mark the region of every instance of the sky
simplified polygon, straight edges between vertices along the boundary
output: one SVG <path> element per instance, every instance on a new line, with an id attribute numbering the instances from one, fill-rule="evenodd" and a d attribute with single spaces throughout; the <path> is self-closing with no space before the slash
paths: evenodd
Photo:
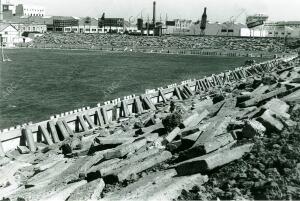
<path id="1" fill-rule="evenodd" d="M 165 20 L 167 15 L 167 20 L 176 19 L 191 19 L 194 21 L 200 19 L 203 12 L 204 7 L 207 7 L 208 20 L 212 22 L 224 22 L 234 18 L 238 22 L 245 23 L 246 16 L 260 13 L 269 15 L 269 21 L 300 21 L 300 0 L 156 0 L 157 8 L 157 19 Z M 142 15 L 145 20 L 149 17 L 152 20 L 152 8 L 153 0 L 10 0 L 11 3 L 19 3 L 43 6 L 46 8 L 46 15 L 52 15 L 75 16 L 83 17 L 87 16 L 96 17 L 100 17 L 104 11 L 107 17 L 122 17 L 128 20 L 134 20 Z"/>

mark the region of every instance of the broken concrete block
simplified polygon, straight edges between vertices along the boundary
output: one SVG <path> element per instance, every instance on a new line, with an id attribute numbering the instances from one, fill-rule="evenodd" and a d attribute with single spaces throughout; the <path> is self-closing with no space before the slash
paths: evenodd
<path id="1" fill-rule="evenodd" d="M 67 185 L 65 188 L 58 192 L 55 192 L 49 196 L 48 195 L 45 199 L 44 197 L 43 200 L 48 201 L 54 201 L 52 200 L 59 201 L 64 201 L 78 188 L 86 184 L 87 182 L 86 180 L 82 180 L 82 181 L 77 182 Z"/>
<path id="2" fill-rule="evenodd" d="M 66 140 L 65 140 L 60 148 L 61 148 L 64 155 L 70 154 L 74 151 L 72 150 L 80 150 L 82 148 L 82 144 L 81 140 L 77 137 L 72 137 L 74 138 L 70 138 Z"/>
<path id="3" fill-rule="evenodd" d="M 216 120 L 210 124 L 208 128 L 203 132 L 197 140 L 194 146 L 196 146 L 201 144 L 204 142 L 208 141 L 208 140 L 213 138 L 218 135 L 222 134 L 227 133 L 227 127 L 229 124 L 231 120 L 231 117 L 222 117 L 220 118 L 216 118 Z"/>
<path id="4" fill-rule="evenodd" d="M 206 175 L 204 176 L 200 174 L 195 174 L 195 175 L 179 177 L 174 177 L 171 181 L 167 182 L 164 184 L 159 186 L 156 191 L 148 194 L 150 196 L 146 199 L 149 201 L 166 200 L 174 200 L 178 198 L 178 197 L 181 193 L 183 189 L 188 190 L 186 191 L 191 190 L 195 185 L 200 186 L 207 182 L 208 181 L 208 177 Z"/>
<path id="5" fill-rule="evenodd" d="M 154 155 L 159 153 L 159 149 L 155 148 L 148 150 L 146 150 L 138 154 L 134 154 L 130 157 L 119 162 L 111 164 L 105 165 L 101 165 L 101 163 L 98 165 L 101 167 L 96 167 L 92 168 L 95 173 L 95 170 L 99 172 L 99 176 L 104 177 L 108 176 L 109 175 L 117 175 L 118 172 L 123 168 L 127 166 L 142 160 L 146 158 Z"/>
<path id="6" fill-rule="evenodd" d="M 200 131 L 204 131 L 209 127 L 210 123 L 211 122 L 207 122 L 207 123 L 201 125 L 190 127 L 183 129 L 182 128 L 181 135 L 183 137 L 184 137 L 195 133 Z"/>
<path id="7" fill-rule="evenodd" d="M 213 103 L 212 99 L 209 98 L 209 99 L 204 100 L 200 102 L 197 102 L 193 104 L 192 109 L 194 109 L 198 111 L 202 112 L 202 110 L 206 109 L 208 107 L 213 105 Z"/>
<path id="8" fill-rule="evenodd" d="M 267 129 L 267 130 L 272 131 L 272 130 L 279 131 L 279 132 L 283 130 L 284 126 L 281 122 L 281 121 L 277 119 L 274 117 L 275 113 L 269 110 L 266 110 L 261 116 L 257 118 L 257 121 L 261 122 Z"/>
<path id="9" fill-rule="evenodd" d="M 144 134 L 139 136 L 139 138 L 144 138 L 148 141 L 146 142 L 153 142 L 159 138 L 159 134 L 157 133 L 146 133 Z"/>
<path id="10" fill-rule="evenodd" d="M 182 144 L 184 148 L 188 148 L 192 146 L 193 146 L 193 145 L 197 140 L 203 131 L 199 131 L 197 132 L 196 132 L 192 134 L 186 136 L 181 139 Z"/>
<path id="11" fill-rule="evenodd" d="M 168 170 L 150 173 L 147 175 L 141 178 L 137 181 L 130 184 L 124 188 L 122 188 L 119 190 L 111 192 L 108 192 L 102 200 L 104 201 L 119 200 L 147 200 L 147 195 L 150 196 L 155 192 L 156 192 L 159 187 L 161 183 L 168 182 L 174 177 L 177 173 L 175 169 L 170 169 Z"/>
<path id="12" fill-rule="evenodd" d="M 124 156 L 129 153 L 133 152 L 137 150 L 143 146 L 147 143 L 147 140 L 145 139 L 140 139 L 132 143 L 126 144 L 121 145 L 109 151 L 104 154 L 104 157 L 106 160 L 114 158 L 119 158 Z"/>
<path id="13" fill-rule="evenodd" d="M 115 158 L 113 159 L 107 160 L 99 163 L 99 164 L 92 166 L 88 169 L 84 170 L 86 171 L 81 171 L 79 175 L 79 178 L 85 178 L 91 176 L 93 178 L 100 178 L 101 176 L 100 172 L 98 171 L 101 170 L 103 168 L 113 166 L 113 165 L 118 163 L 121 162 L 121 159 Z"/>
<path id="14" fill-rule="evenodd" d="M 200 113 L 201 114 L 195 113 L 191 115 L 185 119 L 183 121 L 180 126 L 182 128 L 192 127 L 197 125 L 205 118 L 209 115 L 209 113 L 205 108 L 205 110 Z"/>
<path id="15" fill-rule="evenodd" d="M 298 90 L 280 99 L 282 100 L 289 103 L 300 103 L 300 89 L 298 89 Z"/>
<path id="16" fill-rule="evenodd" d="M 21 168 L 26 167 L 31 165 L 31 164 L 23 162 L 15 161 L 13 161 L 1 168 L 0 175 L 0 186 L 3 187 L 4 187 L 10 182 L 14 179 L 14 176 Z"/>
<path id="17" fill-rule="evenodd" d="M 254 138 L 252 137 L 257 136 L 262 137 L 266 131 L 266 128 L 259 122 L 255 120 L 247 120 L 245 123 L 245 125 L 242 131 L 243 137 L 248 138 Z"/>
<path id="18" fill-rule="evenodd" d="M 269 90 L 270 87 L 267 85 L 265 85 L 261 84 L 261 85 L 251 92 L 251 97 L 254 97 L 259 96 L 263 94 L 268 90 Z"/>
<path id="19" fill-rule="evenodd" d="M 197 120 L 199 116 L 198 113 L 194 113 L 192 114 L 186 118 L 185 118 L 181 124 L 181 128 L 185 128 L 187 127 L 193 122 Z"/>
<path id="20" fill-rule="evenodd" d="M 26 154 L 30 153 L 30 150 L 25 146 L 17 146 L 18 151 L 22 154 Z"/>
<path id="21" fill-rule="evenodd" d="M 269 99 L 278 95 L 285 93 L 288 90 L 284 87 L 277 89 L 268 93 L 264 94 L 260 96 L 257 96 L 238 105 L 241 107 L 247 107 L 254 106 L 265 100 Z"/>
<path id="22" fill-rule="evenodd" d="M 105 186 L 104 180 L 100 178 L 78 187 L 78 188 L 75 189 L 68 199 L 68 201 L 72 201 L 85 200 L 85 201 L 90 200 L 97 200 L 101 198 L 101 196 L 100 196 Z"/>
<path id="23" fill-rule="evenodd" d="M 136 174 L 154 166 L 167 160 L 171 159 L 172 155 L 171 153 L 167 151 L 162 151 L 164 152 L 160 153 L 150 156 L 146 158 L 142 161 L 139 161 L 130 165 L 131 166 L 127 166 L 123 169 L 117 174 L 118 181 L 124 181 L 124 180 L 129 178 L 131 175 Z"/>
<path id="24" fill-rule="evenodd" d="M 243 102 L 252 98 L 251 94 L 252 93 L 248 92 L 250 94 L 247 94 L 241 95 L 237 97 L 237 104 L 239 104 Z"/>
<path id="25" fill-rule="evenodd" d="M 286 118 L 288 118 L 291 116 L 286 113 L 289 111 L 290 106 L 286 103 L 283 101 L 279 99 L 275 99 L 275 98 L 269 101 L 264 105 L 263 104 L 263 108 L 271 110 L 273 112 Z"/>
<path id="26" fill-rule="evenodd" d="M 240 120 L 235 120 L 233 119 L 229 124 L 227 128 L 228 131 L 239 129 L 243 128 L 244 126 L 244 122 Z"/>
<path id="27" fill-rule="evenodd" d="M 171 131 L 165 138 L 165 142 L 166 144 L 171 142 L 180 134 L 181 130 L 179 127 L 177 127 Z"/>
<path id="28" fill-rule="evenodd" d="M 132 142 L 136 139 L 132 137 L 123 137 L 113 138 L 109 136 L 107 137 L 96 137 L 94 140 L 94 141 L 97 145 L 97 146 L 114 145 L 116 146 L 119 145 L 130 142 Z"/>
<path id="29" fill-rule="evenodd" d="M 225 150 L 221 152 L 215 152 L 199 157 L 185 161 L 181 162 L 182 163 L 177 164 L 176 170 L 178 174 L 179 175 L 188 175 L 198 173 L 205 173 L 214 169 L 222 166 L 235 160 L 242 158 L 244 154 L 250 152 L 253 146 L 253 144 L 247 144 L 229 150 Z"/>
<path id="30" fill-rule="evenodd" d="M 50 184 L 53 179 L 57 177 L 65 170 L 69 168 L 72 164 L 73 163 L 66 163 L 66 160 L 61 160 L 57 162 L 51 167 L 35 175 L 29 179 L 27 180 L 26 185 L 28 187 L 37 186 L 35 187 L 42 188 Z"/>
<path id="31" fill-rule="evenodd" d="M 236 141 L 235 140 L 231 133 L 225 133 L 227 134 L 220 135 L 208 141 L 203 143 L 203 145 L 201 145 L 202 151 L 203 149 L 203 154 L 206 154 L 214 151 L 234 141 Z"/>

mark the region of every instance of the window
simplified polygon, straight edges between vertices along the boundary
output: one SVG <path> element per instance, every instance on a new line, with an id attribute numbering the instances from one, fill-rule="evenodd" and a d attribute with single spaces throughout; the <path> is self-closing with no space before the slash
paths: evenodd
<path id="1" fill-rule="evenodd" d="M 33 31 L 35 31 L 35 27 L 33 27 Z"/>
<path id="2" fill-rule="evenodd" d="M 221 33 L 222 31 L 223 33 L 228 31 L 225 29 L 221 29 Z"/>
<path id="3" fill-rule="evenodd" d="M 232 29 L 228 29 L 228 33 L 229 32 L 233 33 L 235 31 Z"/>
<path id="4" fill-rule="evenodd" d="M 8 32 L 4 32 L 5 35 L 8 35 Z"/>
<path id="5" fill-rule="evenodd" d="M 91 29 L 87 29 L 85 30 L 89 32 L 90 30 Z"/>
<path id="6" fill-rule="evenodd" d="M 73 28 L 72 31 L 78 31 L 78 29 L 77 28 Z"/>
<path id="7" fill-rule="evenodd" d="M 96 32 L 98 30 L 96 29 L 92 29 L 93 32 Z"/>
<path id="8" fill-rule="evenodd" d="M 269 35 L 272 35 L 274 33 L 270 32 L 269 31 Z"/>

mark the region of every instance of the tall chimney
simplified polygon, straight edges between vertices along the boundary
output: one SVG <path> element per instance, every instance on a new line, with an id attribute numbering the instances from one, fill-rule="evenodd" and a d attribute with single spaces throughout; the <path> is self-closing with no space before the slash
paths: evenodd
<path id="1" fill-rule="evenodd" d="M 205 30 L 206 29 L 207 17 L 207 9 L 205 6 L 204 11 L 204 12 L 202 16 L 200 28 L 201 30 Z"/>
<path id="2" fill-rule="evenodd" d="M 0 22 L 3 22 L 3 11 L 2 0 L 0 0 Z"/>
<path id="3" fill-rule="evenodd" d="M 153 23 L 155 27 L 156 17 L 156 3 L 154 0 L 153 5 Z"/>

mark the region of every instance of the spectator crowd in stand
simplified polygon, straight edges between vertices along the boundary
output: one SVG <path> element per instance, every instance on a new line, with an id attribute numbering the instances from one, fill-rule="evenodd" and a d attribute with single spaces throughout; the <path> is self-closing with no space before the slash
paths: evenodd
<path id="1" fill-rule="evenodd" d="M 70 47 L 99 48 L 103 47 L 122 48 L 143 48 L 166 49 L 170 49 L 174 48 L 179 49 L 217 49 L 226 50 L 249 51 L 280 52 L 290 51 L 285 46 L 284 39 L 272 38 L 257 38 L 225 37 L 217 37 L 209 36 L 205 37 L 193 36 L 168 36 L 156 37 L 138 36 L 115 34 L 89 34 L 67 33 L 45 33 L 43 36 L 37 37 L 28 45 L 32 47 L 41 47 L 45 46 L 58 47 Z"/>

